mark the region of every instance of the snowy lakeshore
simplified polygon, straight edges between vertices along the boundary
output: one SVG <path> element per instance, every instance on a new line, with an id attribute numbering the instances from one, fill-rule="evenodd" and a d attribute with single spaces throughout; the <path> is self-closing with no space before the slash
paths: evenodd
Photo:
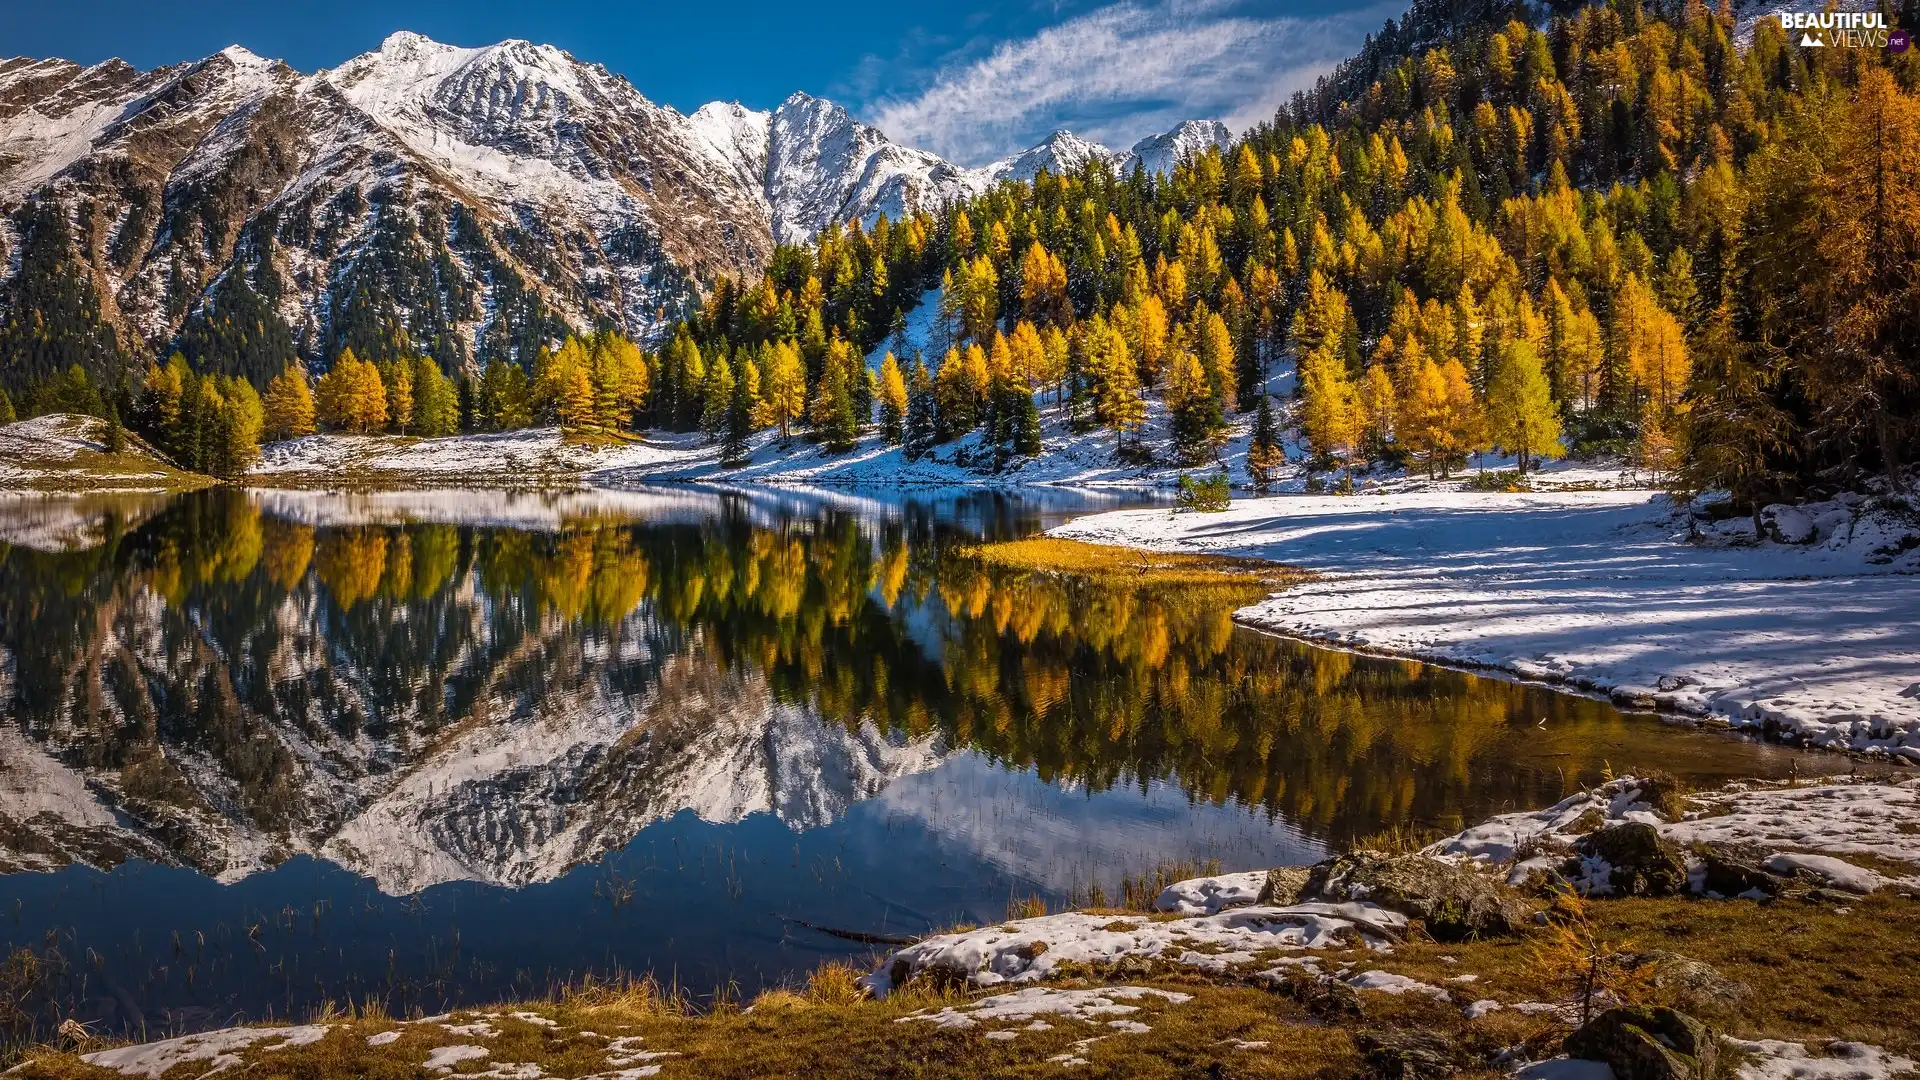
<path id="1" fill-rule="evenodd" d="M 1133 510 L 1093 515 L 1056 528 L 1051 535 L 1095 543 L 1271 559 L 1315 572 L 1316 578 L 1235 613 L 1246 625 L 1342 647 L 1480 668 L 1602 693 L 1628 704 L 1716 718 L 1815 746 L 1881 753 L 1920 765 L 1920 556 L 1911 512 L 1870 509 L 1855 498 L 1778 512 L 1779 531 L 1805 543 L 1756 542 L 1743 518 L 1706 526 L 1690 540 L 1688 519 L 1662 495 L 1631 491 L 1496 493 L 1411 491 L 1354 497 L 1287 496 L 1239 501 L 1220 514 Z"/>
<path id="2" fill-rule="evenodd" d="M 557 427 L 424 439 L 395 436 L 316 435 L 267 445 L 244 479 L 251 486 L 331 486 L 344 483 L 396 487 L 486 483 L 502 486 L 549 486 L 571 484 L 611 487 L 661 481 L 695 481 L 851 487 L 947 486 L 956 484 L 1000 488 L 1034 485 L 1145 488 L 1174 486 L 1184 469 L 1167 463 L 1116 464 L 1110 433 L 1070 433 L 1056 418 L 1045 426 L 1050 436 L 1045 455 L 1015 461 L 996 473 L 990 468 L 991 452 L 978 431 L 941 445 L 914 461 L 874 432 L 863 436 L 851 451 L 836 454 L 799 436 L 783 441 L 775 431 L 757 432 L 748 441 L 750 461 L 744 465 L 722 466 L 720 444 L 704 433 L 648 432 L 644 438 L 590 441 L 572 438 Z"/>

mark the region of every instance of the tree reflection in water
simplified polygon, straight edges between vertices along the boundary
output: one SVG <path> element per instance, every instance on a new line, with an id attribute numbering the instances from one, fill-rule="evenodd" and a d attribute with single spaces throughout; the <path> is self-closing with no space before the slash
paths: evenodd
<path id="1" fill-rule="evenodd" d="M 1422 665 L 1328 651 L 1235 628 L 1228 611 L 1248 598 L 1237 589 L 1166 589 L 987 566 L 966 551 L 979 540 L 1031 533 L 1045 516 L 1006 496 L 898 504 L 693 491 L 517 503 L 292 496 L 217 489 L 123 516 L 109 508 L 85 541 L 58 552 L 0 543 L 0 869 L 96 874 L 94 946 L 156 1000 L 241 1007 L 265 985 L 295 1003 L 405 982 L 412 1000 L 499 995 L 534 971 L 672 965 L 748 982 L 808 964 L 774 914 L 911 932 L 954 917 L 989 917 L 1013 888 L 1064 897 L 1074 874 L 1120 874 L 1116 852 L 1179 855 L 1177 815 L 1250 836 L 1241 859 L 1301 857 L 1387 827 L 1454 828 L 1493 811 L 1548 802 L 1604 773 L 1656 765 L 1697 781 L 1786 770 L 1784 751 L 1623 715 L 1605 703 Z M 159 873 L 151 864 L 180 866 L 312 907 L 316 940 L 324 907 L 360 905 L 363 929 L 329 946 L 288 933 L 253 969 L 234 961 L 210 988 L 153 959 L 139 936 L 196 930 L 214 885 L 105 887 Z M 57 929 L 77 941 L 65 878 L 0 877 L 0 900 L 37 896 L 43 922 L 16 919 L 17 945 Z M 1049 853 L 1023 864 L 1029 813 L 940 800 L 987 787 L 1086 811 L 1048 823 Z M 652 915 L 603 949 L 565 929 L 580 910 L 636 891 Z M 450 906 L 422 890 L 465 882 L 526 892 L 462 892 Z M 694 875 L 734 905 L 727 915 L 672 875 Z M 459 910 L 497 912 L 461 945 Z M 312 868 L 327 862 L 372 881 L 348 887 Z"/>

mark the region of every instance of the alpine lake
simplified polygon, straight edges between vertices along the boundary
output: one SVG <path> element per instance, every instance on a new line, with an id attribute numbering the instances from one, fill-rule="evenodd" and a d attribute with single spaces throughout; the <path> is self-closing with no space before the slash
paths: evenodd
<path id="1" fill-rule="evenodd" d="M 1657 767 L 1695 784 L 1848 766 L 1537 686 L 1310 646 L 1237 627 L 1220 596 L 994 565 L 971 549 L 1143 498 L 1061 490 L 881 492 L 663 486 L 618 491 L 322 493 L 215 489 L 174 496 L 5 497 L 0 503 L 0 935 L 16 1027 L 73 1015 L 100 1030 L 155 1036 L 378 1000 L 395 1015 L 546 993 L 568 984 L 649 974 L 703 1002 L 797 979 L 828 958 L 873 958 L 894 939 L 1149 889 L 1166 876 L 1308 863 L 1372 833 L 1453 831 L 1496 812 L 1542 806 L 1609 775 Z"/>

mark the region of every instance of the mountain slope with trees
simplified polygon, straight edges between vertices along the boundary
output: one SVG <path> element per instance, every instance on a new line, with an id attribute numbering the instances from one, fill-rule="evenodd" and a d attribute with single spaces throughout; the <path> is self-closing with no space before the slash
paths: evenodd
<path id="1" fill-rule="evenodd" d="M 1423 4 L 1373 38 L 1357 57 L 1231 147 L 1208 145 L 1162 176 L 1097 155 L 902 215 L 827 224 L 806 245 L 775 244 L 758 273 L 720 278 L 649 353 L 616 330 L 553 335 L 456 377 L 432 429 L 490 431 L 554 422 L 574 429 L 704 431 L 728 461 L 744 461 L 755 431 L 804 436 L 832 455 L 874 430 L 911 460 L 964 437 L 974 469 L 998 472 L 1048 449 L 1049 434 L 1109 431 L 1116 459 L 1209 465 L 1230 437 L 1249 441 L 1246 481 L 1264 488 L 1297 439 L 1311 468 L 1346 474 L 1377 466 L 1444 476 L 1486 449 L 1511 455 L 1521 470 L 1567 452 L 1623 455 L 1680 490 L 1726 489 L 1754 516 L 1765 501 L 1883 478 L 1898 489 L 1920 444 L 1920 67 L 1911 53 L 1797 46 L 1771 17 L 1740 23 L 1731 7 L 1612 1 L 1552 10 Z M 322 429 L 409 432 L 415 396 L 448 392 L 399 375 L 360 375 L 355 395 L 313 394 Z M 342 341 L 375 367 L 419 373 L 405 330 Z M 170 391 L 141 394 L 140 421 L 158 434 Z M 221 383 L 214 395 L 246 412 L 245 392 Z M 188 373 L 218 368 L 186 355 Z M 51 281 L 50 297 L 84 293 Z"/>

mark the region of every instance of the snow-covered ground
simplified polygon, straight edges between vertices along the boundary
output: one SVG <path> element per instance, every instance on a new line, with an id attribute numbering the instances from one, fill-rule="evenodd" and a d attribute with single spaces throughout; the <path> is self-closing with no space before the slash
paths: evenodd
<path id="1" fill-rule="evenodd" d="M 750 463 L 733 469 L 720 466 L 720 446 L 705 434 L 652 432 L 631 442 L 589 443 L 565 437 L 557 427 L 429 439 L 388 436 L 319 435 L 267 445 L 248 479 L 257 484 L 362 482 L 414 485 L 474 484 L 536 486 L 565 481 L 609 487 L 664 479 L 847 486 L 952 485 L 1011 487 L 1037 484 L 1124 487 L 1172 487 L 1183 472 L 1200 471 L 1168 463 L 1167 455 L 1153 455 L 1148 465 L 1116 463 L 1111 432 L 1069 433 L 1051 406 L 1045 411 L 1046 453 L 994 473 L 978 433 L 941 445 L 917 461 L 908 461 L 902 449 L 870 432 L 848 453 L 834 454 L 797 436 L 783 444 L 776 432 L 759 432 L 750 441 Z"/>
<path id="2" fill-rule="evenodd" d="M 1755 543 L 1745 520 L 1720 523 L 1690 543 L 1688 523 L 1664 496 L 1634 491 L 1573 491 L 1509 494 L 1427 490 L 1352 497 L 1293 496 L 1241 501 L 1221 514 L 1120 511 L 1080 519 L 1055 529 L 1054 535 L 1102 543 L 1259 557 L 1314 570 L 1319 577 L 1236 613 L 1247 624 L 1294 636 L 1396 655 L 1491 668 L 1514 676 L 1573 684 L 1637 704 L 1719 717 L 1818 745 L 1884 752 L 1920 763 L 1920 547 L 1920 523 L 1909 510 L 1873 509 L 1857 498 L 1775 512 L 1783 531 L 1808 538 L 1807 544 Z"/>
<path id="3" fill-rule="evenodd" d="M 1239 907 L 1171 918 L 1128 917 L 1072 912 L 1014 920 L 977 929 L 932 936 L 900 950 L 860 982 L 880 998 L 923 972 L 938 971 L 976 988 L 1039 983 L 1071 971 L 1077 965 L 1106 965 L 1126 959 L 1160 961 L 1217 975 L 1240 971 L 1269 981 L 1283 981 L 1292 969 L 1318 971 L 1318 959 L 1299 955 L 1360 945 L 1384 952 L 1407 931 L 1408 917 L 1369 902 Z"/>
<path id="4" fill-rule="evenodd" d="M 165 489 L 179 484 L 183 476 L 160 458 L 146 444 L 128 432 L 124 451 L 117 455 L 107 453 L 105 422 L 93 417 L 55 412 L 0 427 L 0 491 L 71 489 L 134 491 Z"/>
<path id="5" fill-rule="evenodd" d="M 1920 885 L 1920 874 L 1886 875 L 1835 856 L 1867 857 L 1920 870 L 1920 836 L 1910 831 L 1920 807 L 1920 780 L 1891 783 L 1838 783 L 1798 788 L 1751 781 L 1684 796 L 1684 812 L 1677 821 L 1662 818 L 1650 801 L 1648 781 L 1624 776 L 1596 788 L 1576 793 L 1545 809 L 1499 815 L 1425 848 L 1424 854 L 1506 868 L 1510 881 L 1519 884 L 1533 871 L 1551 869 L 1580 838 L 1598 829 L 1631 822 L 1647 824 L 1678 844 L 1718 843 L 1754 849 L 1764 870 L 1787 878 L 1806 875 L 1850 892 L 1865 894 L 1892 885 L 1908 891 Z M 1589 865 L 1586 878 L 1574 883 L 1584 892 L 1606 895 L 1608 867 Z M 1705 878 L 1694 878 L 1694 892 L 1707 892 Z M 1191 889 L 1202 881 L 1178 885 Z"/>

